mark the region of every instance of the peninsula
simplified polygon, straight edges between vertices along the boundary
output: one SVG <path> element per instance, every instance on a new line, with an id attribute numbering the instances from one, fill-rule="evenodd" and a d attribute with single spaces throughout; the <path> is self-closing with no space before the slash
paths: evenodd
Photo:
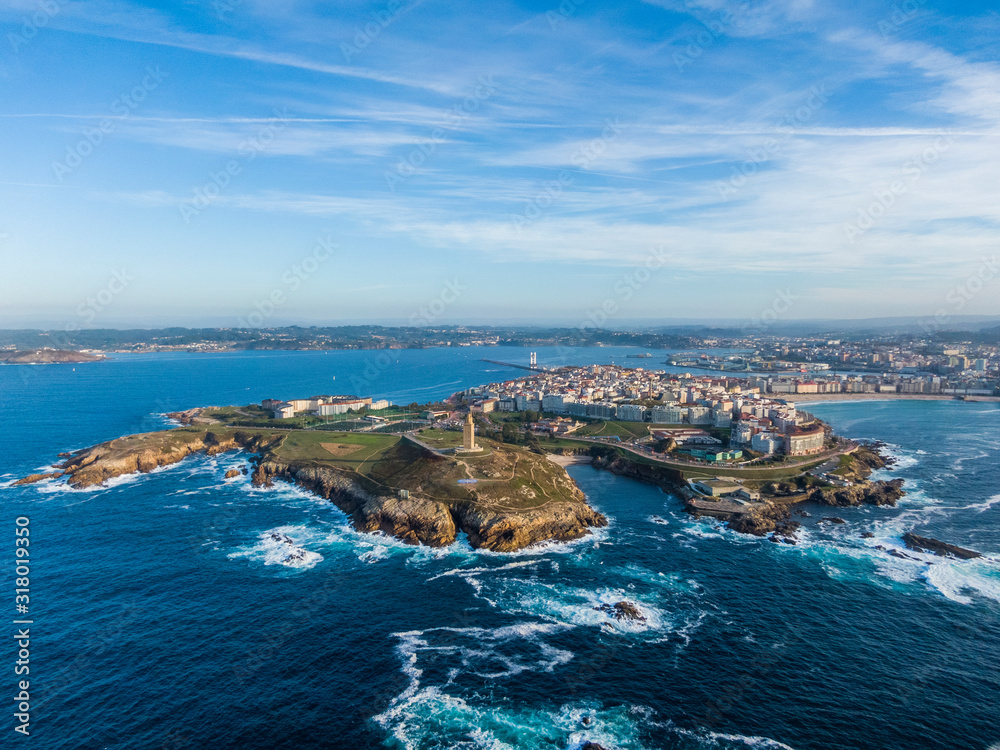
<path id="1" fill-rule="evenodd" d="M 5 352 L 0 351 L 0 363 L 11 364 L 70 364 L 96 362 L 108 359 L 104 354 L 94 354 L 85 352 L 68 350 L 43 348 L 34 350 L 21 350 Z"/>
<path id="2" fill-rule="evenodd" d="M 203 407 L 170 414 L 178 428 L 124 437 L 70 454 L 53 471 L 24 477 L 17 484 L 56 479 L 78 488 L 99 485 L 112 478 L 174 464 L 195 453 L 247 452 L 253 456 L 246 471 L 255 485 L 270 486 L 276 479 L 293 483 L 335 503 L 361 531 L 382 532 L 409 543 L 444 547 L 464 533 L 473 547 L 510 552 L 543 542 L 579 539 L 608 521 L 589 505 L 564 466 L 577 461 L 658 486 L 681 498 L 688 513 L 720 519 L 737 531 L 794 544 L 803 502 L 828 506 L 893 505 L 904 493 L 901 479 L 872 479 L 871 473 L 890 464 L 875 445 L 864 445 L 836 436 L 828 425 L 788 400 L 768 396 L 746 379 L 678 375 L 659 370 L 600 365 L 542 370 L 530 364 L 519 379 L 465 389 L 438 403 L 402 407 L 369 397 L 323 395 L 291 400 L 268 399 L 247 406 Z"/>
<path id="3" fill-rule="evenodd" d="M 195 453 L 213 455 L 238 450 L 252 454 L 251 481 L 258 486 L 269 486 L 276 480 L 288 481 L 329 500 L 350 516 L 355 528 L 367 532 L 382 532 L 408 543 L 438 547 L 454 543 L 459 533 L 465 533 L 472 547 L 504 552 L 515 551 L 544 541 L 570 541 L 587 535 L 591 528 L 607 525 L 605 517 L 588 506 L 583 495 L 564 469 L 523 447 L 499 443 L 488 438 L 473 438 L 474 450 L 456 449 L 463 435 L 429 428 L 419 432 L 387 433 L 269 426 L 277 421 L 256 407 L 194 409 L 169 415 L 183 425 L 174 429 L 127 436 L 62 456 L 57 471 L 25 477 L 19 484 L 56 478 L 77 489 L 100 485 L 110 479 L 174 464 Z M 242 421 L 266 426 L 238 426 Z"/>

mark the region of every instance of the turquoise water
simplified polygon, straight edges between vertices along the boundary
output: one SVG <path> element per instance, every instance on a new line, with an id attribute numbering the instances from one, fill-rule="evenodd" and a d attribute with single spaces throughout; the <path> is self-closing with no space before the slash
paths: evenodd
<path id="1" fill-rule="evenodd" d="M 32 739 L 36 748 L 576 748 L 591 740 L 610 748 L 987 748 L 1000 741 L 1000 564 L 1000 407 L 993 403 L 897 402 L 815 404 L 808 408 L 850 437 L 885 439 L 899 462 L 884 476 L 904 478 L 909 493 L 897 509 L 814 509 L 795 548 L 741 536 L 686 516 L 670 494 L 584 466 L 569 469 L 591 501 L 612 523 L 584 541 L 508 555 L 475 552 L 462 542 L 446 550 L 407 547 L 390 539 L 353 532 L 338 509 L 294 488 L 256 489 L 223 473 L 246 462 L 240 454 L 191 458 L 178 465 L 91 491 L 70 491 L 54 482 L 0 491 L 11 546 L 16 516 L 32 518 Z M 460 388 L 517 375 L 478 359 L 526 361 L 527 351 L 492 348 L 375 352 L 122 355 L 103 365 L 0 368 L 0 427 L 8 438 L 2 482 L 47 466 L 63 451 L 166 424 L 161 412 L 197 405 L 252 402 L 266 397 L 347 391 L 408 401 L 443 397 Z M 960 562 L 906 552 L 913 560 L 889 555 L 908 529 L 981 550 L 994 559 Z M 541 363 L 607 362 L 635 349 L 538 350 Z M 620 624 L 594 608 L 625 598 L 635 601 L 648 616 L 645 624 Z M 268 535 L 283 532 L 308 553 L 298 567 L 286 567 Z M 814 525 L 819 516 L 843 516 L 844 525 Z"/>

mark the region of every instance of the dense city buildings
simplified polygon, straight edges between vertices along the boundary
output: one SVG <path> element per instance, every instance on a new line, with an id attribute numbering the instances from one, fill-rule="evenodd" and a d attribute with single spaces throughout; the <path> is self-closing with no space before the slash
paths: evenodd
<path id="1" fill-rule="evenodd" d="M 760 386 L 744 378 L 729 377 L 717 378 L 609 365 L 593 366 L 534 373 L 526 377 L 469 389 L 463 393 L 472 411 L 536 412 L 572 418 L 613 420 L 661 425 L 659 430 L 649 430 L 653 438 L 672 441 L 686 451 L 693 448 L 695 457 L 713 461 L 733 460 L 742 457 L 741 447 L 763 454 L 809 455 L 822 452 L 825 445 L 825 429 L 807 413 L 798 411 L 794 403 L 765 395 Z M 721 440 L 700 429 L 698 425 L 730 431 L 728 448 L 722 449 Z M 544 427 L 555 434 L 560 432 L 559 421 L 547 420 Z M 573 423 L 567 420 L 560 431 L 569 432 Z"/>

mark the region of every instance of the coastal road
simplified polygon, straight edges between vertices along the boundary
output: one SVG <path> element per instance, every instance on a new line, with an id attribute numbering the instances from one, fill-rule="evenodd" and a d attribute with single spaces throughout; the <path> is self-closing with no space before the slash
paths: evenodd
<path id="1" fill-rule="evenodd" d="M 620 448 L 642 457 L 679 470 L 703 469 L 714 468 L 712 464 L 698 464 L 678 460 L 661 458 L 651 451 L 648 452 L 634 447 L 626 443 L 613 443 L 593 438 L 581 437 L 567 438 Z M 823 460 L 837 458 L 841 455 L 852 452 L 857 447 L 852 444 L 848 447 L 839 447 L 833 450 L 807 457 L 798 461 L 772 465 L 750 466 L 732 466 L 727 468 L 745 471 L 751 471 L 755 470 L 766 471 L 802 468 Z M 717 465 L 721 473 L 725 473 L 726 465 Z"/>

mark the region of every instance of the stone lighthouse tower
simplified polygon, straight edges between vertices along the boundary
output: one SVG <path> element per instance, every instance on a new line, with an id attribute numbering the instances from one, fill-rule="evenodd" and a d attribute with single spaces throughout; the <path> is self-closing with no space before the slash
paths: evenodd
<path id="1" fill-rule="evenodd" d="M 467 417 L 464 426 L 464 430 L 463 449 L 467 451 L 477 451 L 478 447 L 475 440 L 475 426 L 471 412 L 467 414 Z"/>

